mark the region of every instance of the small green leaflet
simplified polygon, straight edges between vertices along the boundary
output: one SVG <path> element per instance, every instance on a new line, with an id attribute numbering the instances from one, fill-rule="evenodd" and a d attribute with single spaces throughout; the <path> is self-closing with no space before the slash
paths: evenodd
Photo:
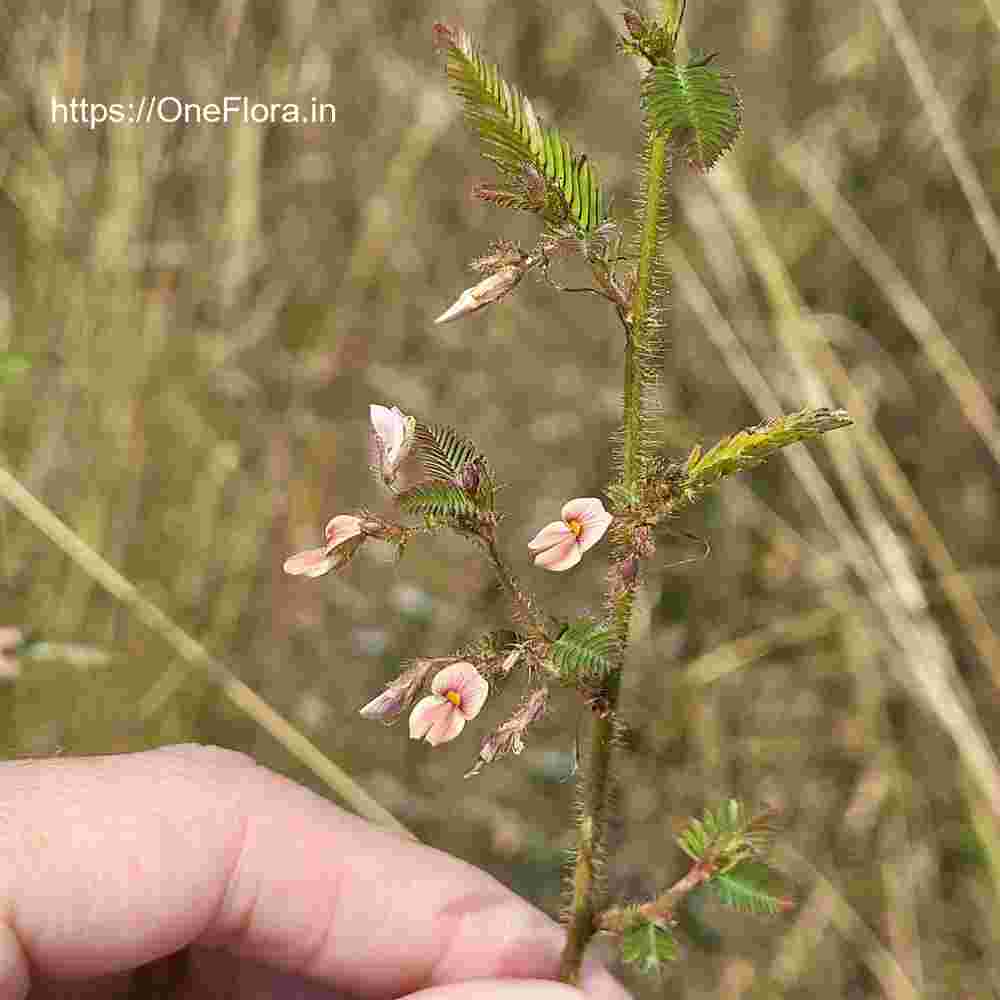
<path id="1" fill-rule="evenodd" d="M 569 682 L 579 679 L 598 682 L 607 678 L 614 670 L 613 660 L 615 641 L 606 624 L 582 619 L 566 627 L 551 648 L 550 656 L 564 678 Z"/>
<path id="2" fill-rule="evenodd" d="M 723 904 L 742 912 L 760 915 L 774 915 L 790 907 L 791 901 L 773 891 L 770 885 L 774 880 L 774 874 L 768 866 L 756 861 L 744 861 L 726 873 L 715 874 L 708 885 Z"/>
<path id="3" fill-rule="evenodd" d="M 438 41 L 447 51 L 447 72 L 453 91 L 464 101 L 466 117 L 479 136 L 487 156 L 505 174 L 526 190 L 498 190 L 488 200 L 541 213 L 547 222 L 557 225 L 571 220 L 583 233 L 594 230 L 607 219 L 607 203 L 598 181 L 597 174 L 586 155 L 576 153 L 556 128 L 543 126 L 529 101 L 516 87 L 504 81 L 497 66 L 486 61 L 469 35 L 463 31 L 436 23 L 434 30 Z M 547 182 L 547 188 L 552 197 L 532 198 L 529 191 L 532 172 Z"/>
<path id="4" fill-rule="evenodd" d="M 474 517 L 477 512 L 476 505 L 463 490 L 447 482 L 432 481 L 415 486 L 397 495 L 396 501 L 401 509 L 407 513 L 427 515 L 435 517 Z"/>
<path id="5" fill-rule="evenodd" d="M 672 933 L 665 928 L 646 920 L 640 919 L 624 932 L 622 939 L 622 956 L 624 961 L 636 964 L 643 973 L 658 971 L 663 963 L 675 960 L 678 954 L 676 941 Z"/>
<path id="6" fill-rule="evenodd" d="M 652 68 L 644 79 L 643 90 L 644 101 L 653 129 L 668 136 L 675 149 L 687 158 L 692 167 L 704 172 L 710 169 L 724 153 L 731 149 L 742 130 L 742 99 L 729 76 L 701 61 L 684 66 L 665 62 Z"/>

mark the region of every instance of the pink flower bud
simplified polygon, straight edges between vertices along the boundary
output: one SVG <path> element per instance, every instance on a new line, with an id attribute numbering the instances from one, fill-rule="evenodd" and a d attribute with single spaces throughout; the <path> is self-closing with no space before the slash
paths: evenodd
<path id="1" fill-rule="evenodd" d="M 394 481 L 401 465 L 411 451 L 416 431 L 416 421 L 414 417 L 405 415 L 396 407 L 389 408 L 373 403 L 370 407 L 370 419 L 372 427 L 374 462 L 380 472 L 384 482 L 389 486 Z"/>
<path id="2" fill-rule="evenodd" d="M 390 723 L 404 710 L 412 704 L 430 672 L 443 663 L 449 662 L 447 658 L 418 658 L 408 669 L 403 672 L 377 696 L 359 710 L 361 716 L 368 719 Z"/>
<path id="3" fill-rule="evenodd" d="M 618 564 L 621 581 L 627 585 L 633 583 L 638 574 L 639 562 L 635 556 L 630 556 Z"/>
<path id="4" fill-rule="evenodd" d="M 521 279 L 524 273 L 524 266 L 508 265 L 485 278 L 476 285 L 463 291 L 458 300 L 435 320 L 436 325 L 449 322 L 476 311 L 500 299 L 510 292 Z"/>
<path id="5" fill-rule="evenodd" d="M 459 484 L 464 491 L 473 497 L 478 491 L 481 479 L 479 467 L 477 463 L 473 462 L 463 466 L 459 478 Z"/>
<path id="6" fill-rule="evenodd" d="M 388 722 L 397 717 L 404 708 L 405 689 L 395 685 L 391 685 L 359 710 L 359 714 L 363 717 L 370 720 Z"/>

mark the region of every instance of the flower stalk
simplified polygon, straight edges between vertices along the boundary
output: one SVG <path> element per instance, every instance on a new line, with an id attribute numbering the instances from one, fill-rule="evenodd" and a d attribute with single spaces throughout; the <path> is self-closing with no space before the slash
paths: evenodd
<path id="1" fill-rule="evenodd" d="M 537 606 L 531 595 L 522 588 L 517 579 L 504 561 L 497 544 L 495 526 L 491 523 L 484 523 L 477 536 L 499 580 L 511 603 L 513 618 L 528 627 L 532 634 L 540 638 L 548 638 L 552 626 L 547 617 Z"/>

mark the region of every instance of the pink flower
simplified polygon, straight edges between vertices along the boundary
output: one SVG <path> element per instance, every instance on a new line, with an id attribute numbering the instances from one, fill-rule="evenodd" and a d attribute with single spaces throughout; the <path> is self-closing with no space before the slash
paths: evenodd
<path id="1" fill-rule="evenodd" d="M 370 407 L 370 419 L 373 431 L 375 460 L 384 482 L 388 485 L 394 481 L 400 466 L 411 450 L 415 434 L 416 422 L 414 417 L 405 415 L 396 407 L 389 408 L 373 403 Z"/>
<path id="2" fill-rule="evenodd" d="M 553 571 L 563 571 L 571 568 L 579 562 L 583 554 L 601 539 L 614 519 L 605 509 L 601 500 L 596 498 L 577 498 L 567 502 L 562 508 L 560 521 L 552 522 L 542 529 L 528 544 L 529 549 L 536 554 L 535 565 Z"/>
<path id="3" fill-rule="evenodd" d="M 431 685 L 432 694 L 420 700 L 414 708 L 410 716 L 409 724 L 411 739 L 423 739 L 435 746 L 453 739 L 459 735 L 466 723 L 480 713 L 488 694 L 489 684 L 470 662 L 459 661 L 439 671 L 434 678 Z"/>
<path id="4" fill-rule="evenodd" d="M 352 515 L 337 515 L 328 522 L 325 529 L 326 545 L 320 548 L 303 551 L 286 559 L 283 566 L 284 571 L 291 575 L 305 575 L 311 577 L 320 577 L 335 568 L 339 568 L 347 563 L 363 538 L 361 519 Z M 360 541 L 348 545 L 355 537 Z"/>
<path id="5" fill-rule="evenodd" d="M 18 646 L 22 644 L 24 636 L 21 630 L 16 627 L 0 627 L 0 678 L 7 679 L 14 679 L 20 675 L 20 667 L 14 654 Z"/>

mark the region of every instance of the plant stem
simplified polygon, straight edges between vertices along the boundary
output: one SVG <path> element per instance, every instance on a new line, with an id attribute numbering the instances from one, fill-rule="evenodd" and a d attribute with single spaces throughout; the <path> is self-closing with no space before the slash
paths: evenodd
<path id="1" fill-rule="evenodd" d="M 654 900 L 641 904 L 638 908 L 638 914 L 644 919 L 655 922 L 670 922 L 678 905 L 682 899 L 712 877 L 714 870 L 712 863 L 701 861 L 694 864 L 686 875 Z M 630 916 L 626 908 L 619 906 L 614 906 L 597 915 L 596 922 L 601 930 L 619 934 L 628 929 Z"/>
<path id="2" fill-rule="evenodd" d="M 611 618 L 620 649 L 616 669 L 605 685 L 603 703 L 593 717 L 587 777 L 581 776 L 578 787 L 583 807 L 580 815 L 567 940 L 562 956 L 560 980 L 578 986 L 585 948 L 596 931 L 595 918 L 600 911 L 603 887 L 596 871 L 606 852 L 607 815 L 615 716 L 638 576 L 626 586 L 619 588 L 612 601 Z M 625 321 L 626 335 L 624 367 L 623 438 L 621 484 L 631 493 L 638 491 L 642 470 L 644 373 L 642 351 L 653 339 L 655 276 L 661 264 L 659 251 L 666 199 L 669 154 L 666 136 L 649 136 L 637 273 L 630 314 Z M 664 0 L 663 15 L 668 24 L 677 24 L 678 0 Z"/>
<path id="3" fill-rule="evenodd" d="M 502 557 L 497 546 L 495 530 L 490 526 L 475 536 L 482 544 L 502 586 L 510 599 L 515 620 L 530 626 L 539 638 L 549 638 L 546 628 L 547 618 L 538 608 L 530 594 L 522 589 L 517 579 L 507 566 Z"/>

